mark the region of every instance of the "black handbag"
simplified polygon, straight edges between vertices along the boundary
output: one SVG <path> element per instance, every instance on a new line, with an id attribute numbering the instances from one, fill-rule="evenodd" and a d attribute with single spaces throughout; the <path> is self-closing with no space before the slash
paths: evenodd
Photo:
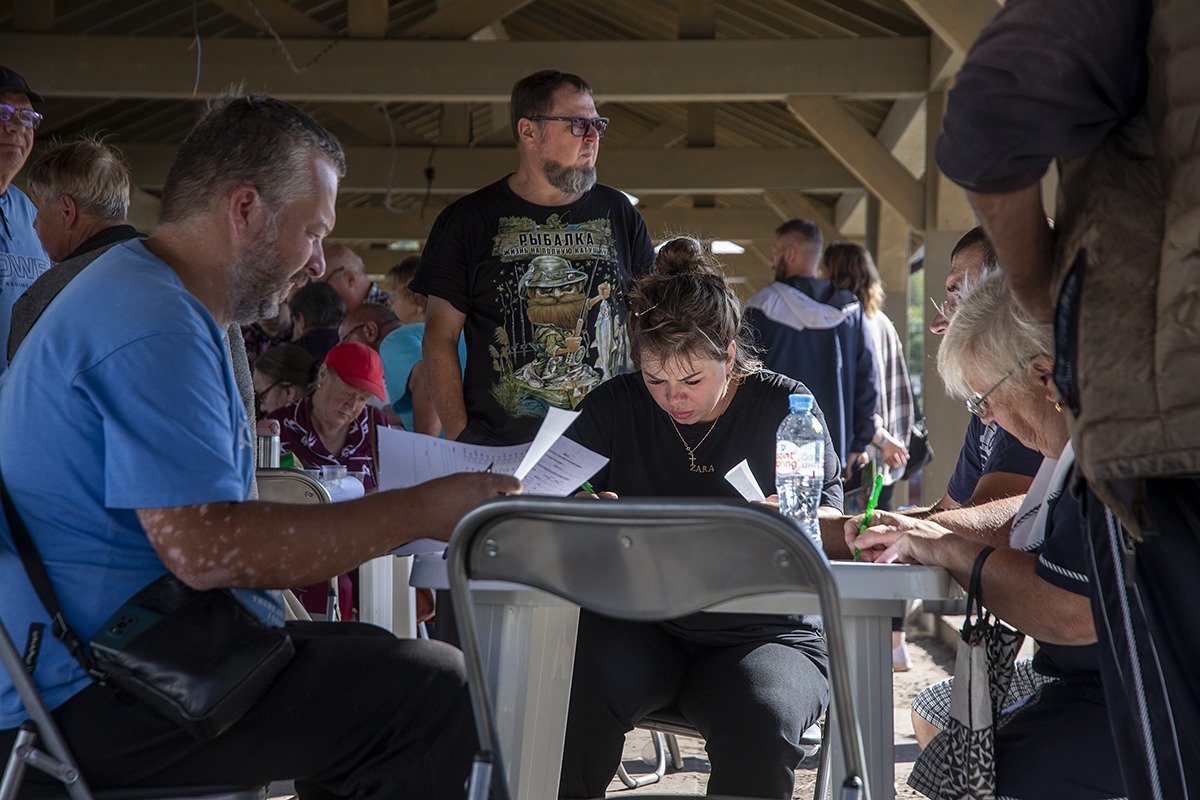
<path id="1" fill-rule="evenodd" d="M 934 450 L 929 443 L 925 419 L 921 411 L 919 402 L 914 394 L 913 401 L 915 422 L 911 429 L 907 447 L 909 457 L 901 480 L 908 480 L 912 478 L 934 459 Z"/>
<path id="2" fill-rule="evenodd" d="M 201 741 L 211 740 L 229 728 L 260 699 L 295 654 L 293 643 L 283 629 L 265 625 L 227 589 L 200 591 L 191 588 L 169 573 L 149 584 L 124 603 L 102 626 L 87 647 L 66 622 L 40 556 L 2 482 L 0 492 L 18 554 L 41 601 L 52 621 L 52 631 L 93 680 L 133 697 Z"/>

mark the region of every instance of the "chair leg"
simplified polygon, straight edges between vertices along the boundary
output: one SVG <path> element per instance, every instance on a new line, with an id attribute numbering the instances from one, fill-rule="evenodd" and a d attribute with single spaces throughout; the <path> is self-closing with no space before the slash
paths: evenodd
<path id="1" fill-rule="evenodd" d="M 73 800 L 92 800 L 91 793 L 75 768 L 44 752 L 36 747 L 37 734 L 32 730 L 32 725 L 28 723 L 20 727 L 0 785 L 0 798 L 7 800 L 15 798 L 27 766 L 37 769 L 58 780 L 63 784 L 63 788 Z"/>
<path id="2" fill-rule="evenodd" d="M 340 606 L 338 594 L 338 580 L 339 576 L 335 576 L 329 580 L 329 592 L 327 598 L 327 604 L 326 617 L 328 621 L 337 622 L 341 621 L 340 610 Z"/>
<path id="3" fill-rule="evenodd" d="M 31 732 L 22 727 L 17 736 L 0 783 L 0 800 L 14 800 L 26 769 L 26 764 L 22 756 L 22 748 L 30 744 L 35 737 Z"/>
<path id="4" fill-rule="evenodd" d="M 672 768 L 676 771 L 682 770 L 684 766 L 683 759 L 680 752 L 677 736 L 671 732 L 665 735 L 666 742 L 670 755 L 670 761 Z"/>
<path id="5" fill-rule="evenodd" d="M 832 749 L 830 745 L 830 737 L 832 726 L 828 714 L 822 729 L 818 768 L 814 792 L 814 800 L 825 800 L 830 796 L 832 774 L 831 767 Z"/>
<path id="6" fill-rule="evenodd" d="M 477 753 L 472 765 L 467 784 L 468 794 L 468 800 L 487 800 L 491 793 L 492 775 L 492 763 L 489 754 Z"/>
<path id="7" fill-rule="evenodd" d="M 654 771 L 635 778 L 628 773 L 623 764 L 619 765 L 617 774 L 622 783 L 629 789 L 633 789 L 657 783 L 666 773 L 667 760 L 663 734 L 658 731 L 650 731 L 656 758 L 656 763 Z"/>

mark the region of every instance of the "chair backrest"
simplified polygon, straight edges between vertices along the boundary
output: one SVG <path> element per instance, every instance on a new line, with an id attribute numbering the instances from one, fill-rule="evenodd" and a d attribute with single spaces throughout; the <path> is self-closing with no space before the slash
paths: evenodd
<path id="1" fill-rule="evenodd" d="M 256 478 L 260 499 L 265 501 L 300 504 L 311 504 L 332 502 L 329 492 L 317 479 L 300 470 L 272 468 L 259 468 L 256 472 Z"/>
<path id="2" fill-rule="evenodd" d="M 831 661 L 830 681 L 837 709 L 848 776 L 862 776 L 863 752 L 854 712 L 838 595 L 826 556 L 795 525 L 772 509 L 729 500 L 660 498 L 603 502 L 570 498 L 511 497 L 487 502 L 466 515 L 456 528 L 449 548 L 448 567 L 453 605 L 469 670 L 481 744 L 498 761 L 495 725 L 487 690 L 468 583 L 468 579 L 507 581 L 539 588 L 596 612 L 623 619 L 648 621 L 680 617 L 738 597 L 786 591 L 813 592 L 820 600 Z"/>

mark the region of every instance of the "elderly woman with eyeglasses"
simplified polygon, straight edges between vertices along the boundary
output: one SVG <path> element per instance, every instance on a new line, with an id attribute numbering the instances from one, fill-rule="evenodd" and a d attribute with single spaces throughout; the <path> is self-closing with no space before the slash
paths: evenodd
<path id="1" fill-rule="evenodd" d="M 929 521 L 899 521 L 895 515 L 858 536 L 848 523 L 846 539 L 870 561 L 921 563 L 945 567 L 962 586 L 968 586 L 974 566 L 982 562 L 980 585 L 984 605 L 1005 622 L 1034 638 L 1040 646 L 1030 672 L 1014 683 L 996 728 L 997 796 L 1027 800 L 1034 798 L 1108 799 L 1124 795 L 1098 672 L 1097 640 L 1088 596 L 1090 569 L 1079 504 L 1065 484 L 1073 459 L 1067 426 L 1053 385 L 1052 327 L 1034 322 L 1016 303 L 1001 274 L 987 278 L 955 312 L 938 355 L 938 369 L 949 392 L 965 399 L 971 412 L 987 422 L 996 421 L 1028 447 L 1038 450 L 1047 459 L 1012 527 L 1008 547 L 991 548 L 989 536 L 958 534 Z M 923 743 L 945 723 L 951 682 L 944 682 L 925 689 L 914 703 L 914 724 Z M 909 782 L 929 795 L 936 787 L 923 783 L 921 763 L 943 763 L 945 736 L 930 741 Z"/>

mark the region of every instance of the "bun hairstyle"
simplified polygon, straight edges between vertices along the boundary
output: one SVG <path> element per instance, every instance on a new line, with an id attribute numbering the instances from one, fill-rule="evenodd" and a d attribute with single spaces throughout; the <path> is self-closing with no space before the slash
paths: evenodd
<path id="1" fill-rule="evenodd" d="M 667 241 L 659 250 L 651 273 L 637 280 L 629 296 L 631 347 L 635 365 L 640 369 L 643 357 L 648 356 L 659 361 L 690 361 L 694 359 L 725 360 L 730 342 L 737 342 L 732 376 L 741 379 L 762 369 L 762 364 L 755 356 L 755 349 L 743 329 L 741 303 L 726 282 L 721 266 L 696 238 L 685 236 Z"/>

